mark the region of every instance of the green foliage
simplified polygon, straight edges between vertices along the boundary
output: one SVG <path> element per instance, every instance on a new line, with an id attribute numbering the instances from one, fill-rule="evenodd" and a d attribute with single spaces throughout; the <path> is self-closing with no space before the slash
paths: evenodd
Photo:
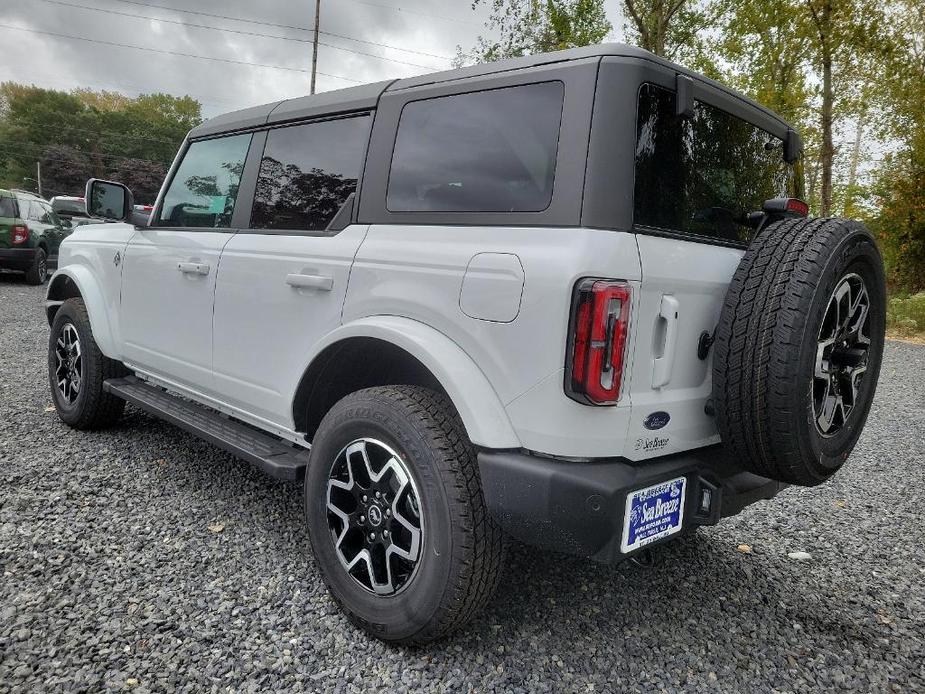
<path id="1" fill-rule="evenodd" d="M 712 10 L 704 3 L 699 4 L 691 0 L 622 0 L 624 14 L 630 22 L 625 28 L 629 41 L 660 56 L 688 64 L 697 63 L 698 48 L 701 44 L 700 32 L 710 24 Z M 711 65 L 692 65 L 692 67 L 703 67 L 705 72 L 709 72 Z"/>
<path id="2" fill-rule="evenodd" d="M 138 187 L 134 191 L 139 202 L 152 202 L 169 164 L 187 132 L 201 121 L 200 104 L 190 97 L 175 97 L 164 94 L 151 94 L 130 98 L 117 93 L 76 90 L 70 93 L 7 82 L 0 84 L 0 187 L 26 187 L 36 190 L 36 161 L 42 162 L 43 191 L 47 197 L 59 194 L 82 194 L 87 177 L 114 178 Z"/>
<path id="3" fill-rule="evenodd" d="M 887 307 L 887 328 L 902 336 L 909 337 L 925 333 L 925 291 L 911 296 L 895 296 L 890 298 Z"/>
<path id="4" fill-rule="evenodd" d="M 468 54 L 458 48 L 455 62 L 457 66 L 475 62 L 490 62 L 503 59 L 593 44 L 603 41 L 612 30 L 612 26 L 607 19 L 602 0 L 473 0 L 473 8 L 480 4 L 490 4 L 492 9 L 486 27 L 498 38 L 492 39 L 480 37 L 475 48 Z"/>

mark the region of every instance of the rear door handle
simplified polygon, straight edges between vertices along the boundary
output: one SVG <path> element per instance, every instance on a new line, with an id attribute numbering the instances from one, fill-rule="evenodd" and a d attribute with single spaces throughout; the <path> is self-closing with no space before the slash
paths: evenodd
<path id="1" fill-rule="evenodd" d="M 333 288 L 333 277 L 321 275 L 301 274 L 288 274 L 286 278 L 286 283 L 293 287 L 303 289 L 314 289 L 322 291 L 331 291 Z"/>
<path id="2" fill-rule="evenodd" d="M 663 356 L 654 359 L 652 379 L 652 388 L 656 389 L 665 386 L 670 382 L 673 363 L 675 358 L 679 312 L 679 302 L 673 295 L 662 295 L 659 318 L 666 321 L 666 329 Z"/>
<path id="3" fill-rule="evenodd" d="M 185 274 L 193 274 L 205 276 L 209 274 L 210 266 L 204 263 L 190 262 L 179 262 L 177 267 L 179 271 Z"/>

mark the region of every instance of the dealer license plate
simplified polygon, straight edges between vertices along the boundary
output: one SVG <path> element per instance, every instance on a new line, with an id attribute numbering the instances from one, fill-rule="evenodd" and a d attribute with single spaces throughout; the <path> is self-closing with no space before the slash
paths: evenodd
<path id="1" fill-rule="evenodd" d="M 627 498 L 621 552 L 627 553 L 679 532 L 682 528 L 686 486 L 686 477 L 681 477 L 628 493 Z"/>

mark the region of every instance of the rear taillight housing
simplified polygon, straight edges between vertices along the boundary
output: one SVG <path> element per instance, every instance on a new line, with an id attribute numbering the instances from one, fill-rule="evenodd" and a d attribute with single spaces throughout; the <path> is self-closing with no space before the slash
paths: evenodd
<path id="1" fill-rule="evenodd" d="M 574 291 L 570 323 L 565 382 L 567 396 L 581 403 L 595 405 L 614 405 L 619 399 L 623 373 L 630 312 L 631 287 L 623 281 L 589 278 L 578 281 Z"/>
<path id="2" fill-rule="evenodd" d="M 29 241 L 29 231 L 27 226 L 19 224 L 12 226 L 11 240 L 13 245 L 20 245 Z"/>

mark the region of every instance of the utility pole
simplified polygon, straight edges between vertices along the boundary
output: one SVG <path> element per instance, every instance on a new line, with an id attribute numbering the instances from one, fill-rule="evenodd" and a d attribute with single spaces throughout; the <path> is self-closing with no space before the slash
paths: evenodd
<path id="1" fill-rule="evenodd" d="M 40 161 L 36 161 L 37 173 L 37 179 L 38 197 L 44 197 L 42 193 L 41 165 Z"/>
<path id="2" fill-rule="evenodd" d="M 313 49 L 311 73 L 311 78 L 310 93 L 315 95 L 316 87 L 316 72 L 318 52 L 319 29 L 320 19 L 320 10 L 321 0 L 316 0 L 315 7 Z"/>

